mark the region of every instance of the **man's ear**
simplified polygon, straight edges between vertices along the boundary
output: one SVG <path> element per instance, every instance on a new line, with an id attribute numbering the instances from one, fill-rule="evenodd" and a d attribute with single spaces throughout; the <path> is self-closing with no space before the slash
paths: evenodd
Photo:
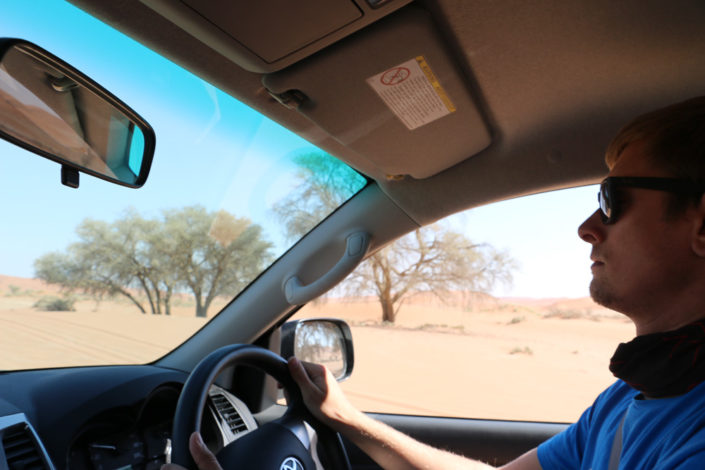
<path id="1" fill-rule="evenodd" d="M 699 203 L 696 207 L 694 212 L 693 227 L 693 235 L 691 241 L 692 250 L 699 257 L 705 258 L 705 193 L 701 198 Z"/>

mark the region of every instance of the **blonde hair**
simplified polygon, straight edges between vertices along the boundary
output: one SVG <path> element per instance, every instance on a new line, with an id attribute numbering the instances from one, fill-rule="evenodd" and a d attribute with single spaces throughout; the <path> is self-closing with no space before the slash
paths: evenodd
<path id="1" fill-rule="evenodd" d="M 676 177 L 705 181 L 705 95 L 678 103 L 641 115 L 622 128 L 608 146 L 605 156 L 605 160 L 609 168 L 613 167 L 626 147 L 632 143 L 639 141 L 644 143 L 647 155 L 655 165 Z"/>

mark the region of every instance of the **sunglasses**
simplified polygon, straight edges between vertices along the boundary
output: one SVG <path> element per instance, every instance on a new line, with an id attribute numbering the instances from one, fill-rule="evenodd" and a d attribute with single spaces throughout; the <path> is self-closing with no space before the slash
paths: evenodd
<path id="1" fill-rule="evenodd" d="M 697 182 L 692 180 L 673 178 L 651 177 L 608 177 L 601 182 L 598 195 L 598 199 L 602 221 L 606 225 L 615 223 L 620 212 L 618 193 L 619 187 L 628 187 L 657 190 L 683 194 L 692 194 L 694 195 L 705 192 L 705 182 Z"/>

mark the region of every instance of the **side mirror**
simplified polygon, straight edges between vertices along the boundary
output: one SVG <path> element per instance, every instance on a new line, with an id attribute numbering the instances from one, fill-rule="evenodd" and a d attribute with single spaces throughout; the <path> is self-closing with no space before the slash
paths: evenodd
<path id="1" fill-rule="evenodd" d="M 83 172 L 114 183 L 135 188 L 142 186 L 146 180 L 150 169 L 155 146 L 155 136 L 153 130 L 139 115 L 101 86 L 65 62 L 32 43 L 17 39 L 0 39 L 0 137 L 37 154 L 61 164 L 62 183 L 72 187 L 78 187 L 78 171 Z"/>
<path id="2" fill-rule="evenodd" d="M 294 356 L 301 360 L 325 365 L 332 373 L 336 380 L 342 381 L 351 375 L 354 363 L 354 355 L 351 330 L 345 321 L 337 319 L 307 319 L 287 322 L 281 328 L 281 354 L 285 359 Z"/>

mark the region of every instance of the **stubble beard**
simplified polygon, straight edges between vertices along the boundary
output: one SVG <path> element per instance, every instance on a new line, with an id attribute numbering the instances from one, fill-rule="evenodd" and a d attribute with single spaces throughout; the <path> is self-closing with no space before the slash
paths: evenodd
<path id="1" fill-rule="evenodd" d="M 593 300 L 598 304 L 604 307 L 614 309 L 616 300 L 616 297 L 610 288 L 609 284 L 593 277 L 589 287 L 590 295 Z"/>
<path id="2" fill-rule="evenodd" d="M 594 302 L 601 306 L 622 314 L 633 320 L 632 314 L 636 306 L 626 303 L 625 295 L 619 296 L 612 286 L 607 280 L 593 278 L 590 284 L 590 295 Z"/>

